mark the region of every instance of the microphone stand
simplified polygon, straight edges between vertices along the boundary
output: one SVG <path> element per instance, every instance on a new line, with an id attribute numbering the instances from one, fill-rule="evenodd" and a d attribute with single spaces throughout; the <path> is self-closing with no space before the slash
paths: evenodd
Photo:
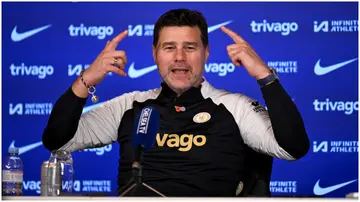
<path id="1" fill-rule="evenodd" d="M 138 148 L 136 152 L 135 153 L 135 159 L 132 165 L 132 177 L 130 181 L 125 185 L 121 188 L 119 190 L 120 196 L 124 196 L 128 193 L 133 189 L 134 193 L 140 186 L 144 186 L 150 190 L 163 197 L 167 197 L 165 195 L 158 191 L 142 181 L 142 167 L 140 162 L 141 162 L 143 155 L 143 147 L 140 145 L 138 145 Z"/>

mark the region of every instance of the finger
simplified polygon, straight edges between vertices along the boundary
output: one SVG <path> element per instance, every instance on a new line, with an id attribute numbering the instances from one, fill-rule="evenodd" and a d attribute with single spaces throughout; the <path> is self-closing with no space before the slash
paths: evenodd
<path id="1" fill-rule="evenodd" d="M 240 60 L 236 58 L 233 60 L 232 61 L 235 66 L 242 66 L 241 60 Z"/>
<path id="2" fill-rule="evenodd" d="M 228 28 L 227 29 L 224 25 L 223 27 L 222 25 L 221 30 L 224 32 L 233 39 L 235 43 L 244 43 L 245 41 L 244 39 L 234 32 Z"/>
<path id="3" fill-rule="evenodd" d="M 252 49 L 249 44 L 245 42 L 246 43 L 240 43 L 232 44 L 227 46 L 227 51 L 231 51 L 235 49 Z"/>
<path id="4" fill-rule="evenodd" d="M 232 58 L 236 55 L 241 53 L 242 50 L 240 49 L 235 49 L 231 51 L 229 51 L 229 56 Z"/>
<path id="5" fill-rule="evenodd" d="M 118 68 L 122 70 L 124 69 L 125 63 L 123 59 L 121 58 L 116 58 L 117 60 L 115 65 L 115 59 L 113 65 L 115 68 Z"/>
<path id="6" fill-rule="evenodd" d="M 108 50 L 115 50 L 118 45 L 120 42 L 121 41 L 127 36 L 128 32 L 128 30 L 126 30 L 124 31 L 119 34 L 114 38 L 111 41 L 106 48 Z"/>
<path id="7" fill-rule="evenodd" d="M 236 66 L 242 66 L 242 64 L 241 59 L 239 55 L 235 55 L 232 57 L 231 58 L 232 63 Z"/>
<path id="8" fill-rule="evenodd" d="M 242 50 L 238 49 L 235 49 L 235 50 L 228 52 L 229 57 L 233 63 L 233 64 L 237 66 L 241 66 L 242 65 L 241 61 L 241 57 L 240 54 Z"/>
<path id="9" fill-rule="evenodd" d="M 109 51 L 111 52 L 107 52 L 102 56 L 105 58 L 122 58 L 124 60 L 124 64 L 128 63 L 127 62 L 127 59 L 125 51 Z"/>
<path id="10" fill-rule="evenodd" d="M 124 64 L 125 66 L 124 60 L 121 58 L 111 58 L 113 57 L 104 59 L 104 65 L 105 67 L 112 66 L 112 68 L 115 68 L 124 69 Z M 116 59 L 116 63 L 115 61 Z"/>
<path id="11" fill-rule="evenodd" d="M 105 49 L 106 51 L 110 43 L 110 39 L 109 41 L 108 39 L 104 49 L 103 50 L 104 53 Z"/>
<path id="12" fill-rule="evenodd" d="M 229 45 L 226 47 L 228 52 L 238 49 L 240 49 L 242 46 L 242 44 L 238 44 L 237 43 Z"/>
<path id="13" fill-rule="evenodd" d="M 119 75 L 124 76 L 126 76 L 127 75 L 124 70 L 119 68 L 115 68 L 114 66 L 108 66 L 107 72 L 112 72 Z"/>
<path id="14" fill-rule="evenodd" d="M 124 64 L 126 64 L 128 60 L 127 61 L 127 57 L 125 51 L 114 51 L 116 52 L 112 52 L 112 57 L 117 58 L 121 58 L 124 62 Z"/>
<path id="15" fill-rule="evenodd" d="M 241 62 L 243 50 L 241 49 L 235 49 L 233 50 L 228 52 L 229 57 L 233 63 L 234 64 L 240 66 L 241 66 L 242 62 Z"/>

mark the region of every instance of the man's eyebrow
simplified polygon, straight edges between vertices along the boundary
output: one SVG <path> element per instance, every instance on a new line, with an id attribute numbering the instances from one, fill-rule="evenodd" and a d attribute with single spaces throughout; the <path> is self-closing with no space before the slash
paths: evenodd
<path id="1" fill-rule="evenodd" d="M 161 46 L 163 47 L 169 45 L 176 45 L 176 42 L 172 41 L 168 42 L 164 42 Z"/>
<path id="2" fill-rule="evenodd" d="M 183 45 L 189 45 L 198 46 L 198 43 L 196 42 L 184 42 Z"/>
<path id="3" fill-rule="evenodd" d="M 198 46 L 198 43 L 196 42 L 190 41 L 186 41 L 188 42 L 183 42 L 183 45 L 188 46 L 192 46 L 190 45 L 194 46 Z M 165 42 L 160 46 L 164 47 L 168 45 L 176 45 L 177 43 L 173 41 L 169 41 L 171 42 Z"/>

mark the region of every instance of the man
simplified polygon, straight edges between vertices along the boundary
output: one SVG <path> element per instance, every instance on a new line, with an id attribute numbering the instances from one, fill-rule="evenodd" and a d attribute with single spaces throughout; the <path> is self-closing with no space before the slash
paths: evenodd
<path id="1" fill-rule="evenodd" d="M 226 27 L 221 28 L 223 32 L 233 39 L 235 43 L 227 46 L 228 55 L 235 66 L 243 66 L 254 79 L 259 83 L 268 111 L 257 102 L 242 94 L 235 94 L 213 88 L 203 77 L 204 67 L 209 55 L 207 24 L 201 13 L 185 9 L 175 9 L 163 14 L 154 25 L 153 57 L 162 79 L 161 88 L 140 92 L 127 93 L 110 100 L 88 113 L 82 115 L 82 110 L 93 87 L 102 81 L 110 71 L 126 77 L 124 67 L 127 62 L 126 52 L 116 50 L 117 45 L 127 34 L 126 30 L 110 41 L 92 64 L 56 102 L 43 135 L 44 146 L 50 150 L 60 149 L 72 151 L 93 147 L 100 147 L 117 141 L 120 145 L 120 152 L 118 186 L 123 187 L 131 177 L 132 152 L 131 139 L 134 122 L 143 107 L 151 106 L 157 109 L 161 116 L 159 129 L 154 147 L 148 152 L 144 153 L 143 164 L 143 181 L 167 196 L 235 196 L 239 184 L 244 178 L 245 147 L 249 147 L 256 151 L 285 160 L 297 160 L 306 154 L 309 148 L 309 142 L 302 119 L 295 105 L 271 70 L 260 58 L 246 41 Z M 133 194 L 140 196 L 153 195 L 148 189 L 142 188 Z"/>

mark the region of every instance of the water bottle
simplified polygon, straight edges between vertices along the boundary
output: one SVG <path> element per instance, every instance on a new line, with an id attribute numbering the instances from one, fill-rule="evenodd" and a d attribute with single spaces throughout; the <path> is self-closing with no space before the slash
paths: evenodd
<path id="1" fill-rule="evenodd" d="M 74 171 L 73 164 L 73 160 L 70 152 L 58 150 L 52 152 L 49 161 L 43 163 L 42 170 L 42 182 L 46 184 L 42 189 L 41 196 L 58 196 L 62 193 L 67 194 L 71 194 L 73 190 L 73 177 Z"/>
<path id="2" fill-rule="evenodd" d="M 19 196 L 23 195 L 22 189 L 23 183 L 23 162 L 20 157 L 19 154 L 19 149 L 14 147 L 10 147 L 8 150 L 8 153 L 3 164 L 2 171 L 2 195 L 5 196 Z"/>

